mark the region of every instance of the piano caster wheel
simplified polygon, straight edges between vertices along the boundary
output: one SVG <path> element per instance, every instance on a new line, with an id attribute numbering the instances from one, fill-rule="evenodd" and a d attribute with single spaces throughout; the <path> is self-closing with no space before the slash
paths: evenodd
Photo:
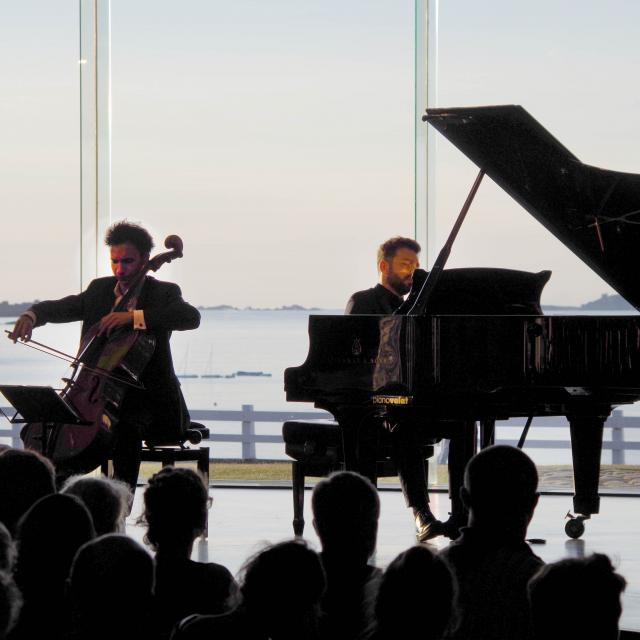
<path id="1" fill-rule="evenodd" d="M 589 519 L 591 516 L 575 516 L 568 512 L 567 515 L 568 520 L 565 526 L 565 532 L 569 537 L 573 539 L 577 539 L 581 537 L 585 531 L 585 527 L 584 520 Z"/>

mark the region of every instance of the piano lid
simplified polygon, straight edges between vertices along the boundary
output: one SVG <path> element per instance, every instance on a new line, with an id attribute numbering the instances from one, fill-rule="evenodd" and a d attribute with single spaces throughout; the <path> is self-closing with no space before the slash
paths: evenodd
<path id="1" fill-rule="evenodd" d="M 429 109 L 423 119 L 429 122 L 531 214 L 629 302 L 640 310 L 640 176 L 597 168 L 582 163 L 519 105 Z"/>

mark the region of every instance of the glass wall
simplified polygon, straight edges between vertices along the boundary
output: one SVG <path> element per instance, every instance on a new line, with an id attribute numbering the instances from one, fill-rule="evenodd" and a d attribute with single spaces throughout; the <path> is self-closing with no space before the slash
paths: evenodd
<path id="1" fill-rule="evenodd" d="M 179 282 L 188 301 L 204 308 L 202 329 L 173 336 L 176 366 L 191 408 L 310 409 L 286 404 L 282 387 L 283 368 L 301 364 L 307 354 L 307 313 L 340 313 L 350 293 L 376 283 L 375 249 L 391 234 L 414 234 L 414 2 L 329 1 L 319 4 L 289 0 L 221 2 L 112 1 L 112 218 L 137 220 L 150 227 L 161 250 L 162 237 L 175 232 L 185 239 L 185 258 L 163 268 L 158 277 Z M 638 91 L 630 80 L 639 55 L 633 33 L 640 9 L 626 2 L 541 2 L 523 9 L 503 0 L 481 4 L 458 0 L 439 4 L 437 107 L 519 103 L 583 162 L 638 174 L 635 146 Z M 4 98 L 0 103 L 3 132 L 0 181 L 5 206 L 2 299 L 12 303 L 60 296 L 80 288 L 80 115 L 78 3 L 28 0 L 1 9 Z M 491 266 L 554 271 L 542 304 L 575 307 L 612 290 L 495 185 L 485 179 L 453 250 L 449 266 Z M 476 167 L 441 137 L 431 197 L 436 197 L 436 218 L 429 242 L 440 248 L 476 174 Z M 59 379 L 61 364 L 2 341 L 3 382 L 51 383 Z M 73 353 L 77 344 L 78 328 L 43 328 L 39 336 Z M 9 328 L 15 314 L 7 307 L 2 320 Z M 108 271 L 106 251 L 100 269 Z"/>
<path id="2" fill-rule="evenodd" d="M 640 161 L 637 151 L 640 123 L 637 117 L 640 89 L 633 80 L 640 58 L 637 42 L 640 6 L 619 0 L 605 4 L 591 0 L 555 2 L 548 0 L 526 4 L 497 0 L 486 3 L 457 0 L 440 3 L 438 39 L 439 85 L 437 107 L 453 107 L 510 104 L 520 105 L 584 163 L 618 171 L 640 174 Z M 548 269 L 554 272 L 541 297 L 547 313 L 584 313 L 580 306 L 613 290 L 494 183 L 485 178 L 454 246 L 448 267 L 492 266 L 537 271 Z M 436 173 L 436 234 L 438 247 L 443 244 L 479 169 L 438 133 Z M 570 451 L 533 449 L 534 458 L 545 464 L 570 462 Z M 568 439 L 568 432 L 537 428 L 534 420 L 529 439 Z M 637 405 L 624 408 L 625 415 L 638 415 Z M 637 463 L 636 452 L 626 453 L 626 462 Z M 630 429 L 624 433 L 628 440 L 638 439 Z M 605 451 L 602 461 L 611 462 L 611 452 Z M 511 432 L 507 437 L 516 441 L 519 433 Z"/>
<path id="3" fill-rule="evenodd" d="M 158 245 L 167 234 L 176 233 L 184 239 L 184 258 L 164 268 L 157 277 L 178 281 L 187 300 L 199 306 L 234 308 L 204 311 L 200 330 L 172 336 L 177 369 L 190 407 L 239 409 L 242 404 L 252 404 L 258 409 L 292 410 L 283 393 L 283 368 L 301 364 L 308 353 L 307 318 L 310 308 L 340 314 L 352 292 L 373 286 L 377 282 L 376 247 L 391 235 L 413 235 L 414 2 L 337 1 L 319 3 L 279 0 L 271 2 L 190 0 L 186 2 L 112 2 L 113 153 L 112 217 L 142 221 L 152 229 Z M 297 304 L 304 310 L 265 311 Z M 262 376 L 237 376 L 238 371 L 259 372 Z"/>
<path id="4" fill-rule="evenodd" d="M 2 283 L 0 287 L 0 315 L 3 328 L 10 329 L 20 308 L 10 305 L 61 296 L 80 289 L 79 209 L 80 205 L 80 119 L 78 51 L 79 31 L 79 12 L 77 0 L 64 0 L 53 3 L 46 0 L 26 0 L 4 5 L 0 11 L 0 58 L 2 62 L 2 99 L 0 103 L 0 126 L 2 130 L 2 144 L 0 150 L 0 190 L 3 206 Z M 64 363 L 14 344 L 3 338 L 0 342 L 0 382 L 5 383 L 57 384 L 66 367 Z M 75 353 L 79 332 L 76 326 L 70 328 L 48 327 L 41 330 L 39 339 Z"/>
<path id="5" fill-rule="evenodd" d="M 640 89 L 632 80 L 640 55 L 636 42 L 640 6 L 619 0 L 605 4 L 591 0 L 556 2 L 545 0 L 524 6 L 503 0 L 486 3 L 458 0 L 440 3 L 439 26 L 439 85 L 437 107 L 453 107 L 510 104 L 521 105 L 584 163 L 619 171 L 640 172 L 636 143 L 640 130 L 636 114 L 640 96 Z M 537 271 L 550 268 L 554 273 L 543 294 L 543 304 L 577 306 L 612 290 L 572 253 L 490 180 L 485 178 L 452 252 L 449 266 L 497 266 Z M 477 168 L 448 141 L 439 135 L 437 153 L 437 246 L 442 245 L 477 173 Z"/>
<path id="6" fill-rule="evenodd" d="M 185 258 L 166 267 L 157 276 L 181 283 L 186 299 L 204 308 L 201 330 L 173 336 L 175 362 L 191 409 L 230 408 L 252 403 L 258 409 L 293 409 L 285 400 L 282 385 L 283 368 L 302 364 L 308 349 L 307 318 L 311 309 L 340 314 L 350 293 L 376 283 L 376 247 L 389 236 L 414 234 L 414 2 L 376 3 L 362 1 L 346 3 L 250 2 L 111 2 L 111 24 L 105 21 L 107 3 L 52 3 L 29 1 L 2 9 L 5 98 L 1 104 L 4 130 L 1 181 L 6 207 L 4 269 L 3 299 L 12 304 L 62 296 L 79 290 L 93 268 L 108 274 L 108 257 L 101 240 L 101 221 L 92 221 L 86 205 L 112 196 L 112 218 L 140 221 L 152 230 L 160 251 L 163 237 L 175 232 L 185 239 Z M 57 384 L 66 371 L 65 364 L 6 341 L 2 343 L 3 383 Z M 79 65 L 92 65 L 97 52 L 101 71 L 111 55 L 113 144 L 112 176 L 104 166 L 109 156 L 105 111 L 109 82 L 104 73 L 95 90 L 99 105 L 89 105 L 91 72 L 80 81 Z M 75 354 L 79 326 L 51 326 L 38 329 L 34 338 Z M 3 322 L 10 328 L 21 308 L 6 304 Z M 97 121 L 100 150 L 86 142 Z M 99 167 L 86 167 L 94 153 Z M 95 26 L 98 41 L 87 39 Z M 102 13 L 93 25 L 95 5 Z M 112 194 L 103 191 L 112 177 Z"/>

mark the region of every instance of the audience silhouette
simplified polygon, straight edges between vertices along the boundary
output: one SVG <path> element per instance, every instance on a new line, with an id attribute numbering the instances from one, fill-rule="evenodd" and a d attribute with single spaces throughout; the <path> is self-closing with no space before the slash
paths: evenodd
<path id="1" fill-rule="evenodd" d="M 70 630 L 67 637 L 71 640 L 113 640 L 117 638 L 133 638 L 143 640 L 155 638 L 150 624 L 152 595 L 154 576 L 154 564 L 151 556 L 142 545 L 125 535 L 115 533 L 104 535 L 86 543 L 79 549 L 71 567 L 69 577 L 68 596 L 70 611 Z"/>
<path id="2" fill-rule="evenodd" d="M 66 480 L 60 493 L 73 495 L 79 498 L 88 509 L 92 517 L 96 534 L 98 536 L 108 533 L 123 533 L 125 529 L 125 520 L 127 516 L 132 498 L 130 487 L 122 481 L 104 476 L 93 477 L 89 476 L 72 476 Z"/>
<path id="3" fill-rule="evenodd" d="M 180 620 L 191 614 L 218 614 L 230 609 L 236 603 L 237 585 L 230 571 L 220 564 L 195 562 L 190 559 L 195 539 L 205 531 L 209 506 L 208 489 L 199 475 L 191 469 L 166 467 L 150 478 L 144 493 L 144 510 L 141 520 L 148 526 L 145 539 L 155 551 L 156 568 L 154 618 L 159 638 L 168 637 L 174 625 Z"/>
<path id="4" fill-rule="evenodd" d="M 564 640 L 569 637 L 591 637 L 600 640 L 617 640 L 619 632 L 619 620 L 622 612 L 621 595 L 626 585 L 626 580 L 614 570 L 610 560 L 606 555 L 596 553 L 584 558 L 568 558 L 543 566 L 529 582 L 529 593 L 535 636 L 536 640 Z"/>
<path id="5" fill-rule="evenodd" d="M 15 626 L 22 604 L 22 596 L 13 579 L 13 572 L 15 563 L 17 556 L 17 549 L 13 539 L 9 531 L 4 524 L 0 523 L 0 640 L 6 638 L 10 630 Z"/>
<path id="6" fill-rule="evenodd" d="M 375 603 L 375 620 L 372 632 L 367 636 L 372 640 L 394 640 L 398 638 L 420 638 L 424 640 L 441 640 L 450 621 L 455 593 L 455 580 L 447 563 L 427 546 L 419 545 L 410 548 L 400 554 L 388 565 L 381 579 Z"/>
<path id="7" fill-rule="evenodd" d="M 5 449 L 0 454 L 0 520 L 7 528 L 11 534 L 15 535 L 16 525 L 23 514 L 39 499 L 56 491 L 54 467 L 48 459 L 31 450 Z"/>
<path id="8" fill-rule="evenodd" d="M 235 640 L 239 638 L 250 640 L 317 640 L 319 636 L 319 604 L 325 585 L 325 577 L 319 557 L 302 539 L 273 544 L 247 560 L 240 574 L 242 600 L 239 605 L 229 613 L 216 616 L 191 616 L 180 623 L 172 636 L 172 640 L 198 639 Z"/>
<path id="9" fill-rule="evenodd" d="M 337 472 L 317 483 L 311 496 L 314 526 L 322 547 L 319 555 L 302 539 L 270 545 L 247 560 L 239 574 L 240 588 L 225 566 L 191 561 L 194 542 L 206 529 L 210 499 L 200 475 L 188 469 L 167 467 L 149 478 L 141 521 L 147 526 L 145 540 L 155 552 L 155 559 L 137 542 L 122 533 L 131 495 L 124 483 L 98 477 L 73 477 L 57 495 L 53 465 L 37 453 L 10 449 L 0 450 L 0 639 L 111 640 L 116 637 L 134 637 L 138 640 L 196 640 L 207 638 L 261 640 L 385 640 L 420 637 L 426 640 L 559 640 L 575 634 L 606 640 L 618 638 L 622 594 L 627 584 L 606 555 L 596 553 L 586 558 L 561 560 L 545 566 L 526 544 L 526 533 L 538 501 L 536 467 L 521 450 L 499 444 L 479 452 L 467 465 L 460 495 L 470 517 L 459 538 L 438 553 L 421 544 L 399 554 L 383 572 L 373 565 L 381 502 L 371 481 L 354 472 Z"/>
<path id="10" fill-rule="evenodd" d="M 90 513 L 77 497 L 68 495 L 54 494 L 40 499 L 28 510 L 18 523 L 16 540 L 18 545 L 18 554 L 15 572 L 15 580 L 22 593 L 24 601 L 20 617 L 11 637 L 29 640 L 40 637 L 51 639 L 58 638 L 67 622 L 64 596 L 66 581 L 73 558 L 81 545 L 95 537 L 95 533 Z"/>
<path id="11" fill-rule="evenodd" d="M 22 604 L 22 597 L 10 573 L 4 570 L 0 570 L 0 640 L 7 638 L 9 633 L 13 628 L 18 618 Z"/>
<path id="12" fill-rule="evenodd" d="M 537 486 L 538 478 L 535 465 L 525 453 L 513 447 L 496 445 L 484 449 L 472 458 L 466 467 L 461 497 L 469 511 L 469 526 L 462 528 L 462 535 L 442 551 L 442 555 L 449 563 L 458 582 L 458 595 L 451 625 L 445 636 L 452 638 L 468 640 L 525 640 L 533 635 L 527 593 L 527 582 L 543 563 L 531 550 L 525 540 L 526 532 L 538 500 Z"/>
<path id="13" fill-rule="evenodd" d="M 321 559 L 326 575 L 327 587 L 321 603 L 322 610 L 321 627 L 322 636 L 326 638 L 355 638 L 366 629 L 371 619 L 374 595 L 382 571 L 368 562 L 375 552 L 380 508 L 379 497 L 376 489 L 370 480 L 355 472 L 339 471 L 318 482 L 314 488 L 312 497 L 313 524 L 322 545 Z"/>
<path id="14" fill-rule="evenodd" d="M 13 570 L 17 554 L 16 546 L 10 532 L 5 525 L 0 522 L 0 571 L 11 573 Z"/>

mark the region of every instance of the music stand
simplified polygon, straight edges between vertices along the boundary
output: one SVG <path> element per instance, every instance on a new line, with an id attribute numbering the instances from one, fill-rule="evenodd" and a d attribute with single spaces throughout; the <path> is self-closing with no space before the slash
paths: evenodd
<path id="1" fill-rule="evenodd" d="M 43 427 L 42 444 L 42 454 L 50 459 L 53 448 L 53 436 L 56 426 L 64 424 L 89 424 L 76 413 L 52 387 L 46 386 L 0 385 L 0 392 L 9 402 L 16 412 L 9 421 L 14 424 L 29 423 L 42 423 Z"/>

